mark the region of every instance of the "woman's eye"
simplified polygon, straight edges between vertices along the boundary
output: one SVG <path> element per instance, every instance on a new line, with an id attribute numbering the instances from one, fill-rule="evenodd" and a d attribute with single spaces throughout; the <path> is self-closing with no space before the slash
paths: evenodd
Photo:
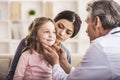
<path id="1" fill-rule="evenodd" d="M 71 35 L 71 33 L 67 32 L 68 35 Z"/>
<path id="2" fill-rule="evenodd" d="M 61 29 L 65 28 L 60 24 L 58 24 L 58 27 Z"/>
<path id="3" fill-rule="evenodd" d="M 69 31 L 65 32 L 69 35 L 71 35 L 73 33 Z"/>

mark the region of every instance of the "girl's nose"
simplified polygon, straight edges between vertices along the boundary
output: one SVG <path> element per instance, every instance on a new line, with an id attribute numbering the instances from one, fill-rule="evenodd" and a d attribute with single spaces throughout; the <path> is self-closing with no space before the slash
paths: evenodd
<path id="1" fill-rule="evenodd" d="M 50 35 L 48 36 L 52 37 L 56 34 L 52 32 L 48 34 Z"/>

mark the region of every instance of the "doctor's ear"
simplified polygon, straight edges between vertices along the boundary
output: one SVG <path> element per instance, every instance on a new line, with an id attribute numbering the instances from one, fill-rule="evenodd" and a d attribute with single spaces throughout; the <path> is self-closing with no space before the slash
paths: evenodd
<path id="1" fill-rule="evenodd" d="M 96 16 L 93 21 L 94 22 L 94 26 L 93 27 L 96 32 L 96 33 L 100 35 L 101 34 L 102 24 L 101 20 L 100 20 L 99 16 Z"/>
<path id="2" fill-rule="evenodd" d="M 97 27 L 101 27 L 102 25 L 101 21 L 99 17 L 100 16 L 96 16 L 94 20 L 96 28 Z"/>

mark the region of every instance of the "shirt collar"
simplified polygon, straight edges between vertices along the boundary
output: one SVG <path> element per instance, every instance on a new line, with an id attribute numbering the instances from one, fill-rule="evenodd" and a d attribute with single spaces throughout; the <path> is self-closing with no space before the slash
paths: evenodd
<path id="1" fill-rule="evenodd" d="M 120 31 L 120 27 L 117 27 L 113 29 L 107 34 L 111 34 L 117 31 Z"/>

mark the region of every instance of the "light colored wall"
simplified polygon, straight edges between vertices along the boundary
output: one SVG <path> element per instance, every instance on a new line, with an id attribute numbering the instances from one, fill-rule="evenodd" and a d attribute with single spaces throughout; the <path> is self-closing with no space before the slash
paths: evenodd
<path id="1" fill-rule="evenodd" d="M 87 14 L 86 8 L 87 2 L 92 1 L 90 0 L 79 0 L 79 9 L 78 7 L 79 11 L 78 14 L 80 15 L 82 22 L 81 28 L 79 33 L 79 37 L 80 43 L 79 41 L 80 45 L 80 48 L 79 46 L 80 52 L 81 53 L 79 54 L 84 55 L 86 51 L 89 46 L 89 39 L 86 32 L 87 26 L 86 22 L 85 21 Z"/>

